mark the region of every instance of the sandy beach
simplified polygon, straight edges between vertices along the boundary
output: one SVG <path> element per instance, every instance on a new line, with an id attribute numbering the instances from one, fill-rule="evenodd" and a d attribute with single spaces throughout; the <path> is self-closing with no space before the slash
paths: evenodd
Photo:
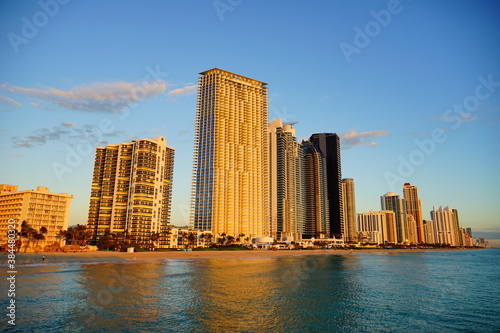
<path id="1" fill-rule="evenodd" d="M 235 259 L 258 259 L 297 256 L 318 256 L 341 255 L 374 254 L 400 254 L 406 252 L 435 251 L 453 251 L 461 249 L 374 249 L 348 250 L 329 250 L 316 249 L 312 250 L 281 250 L 275 251 L 269 250 L 215 251 L 180 251 L 136 252 L 132 253 L 103 251 L 68 253 L 16 253 L 16 261 L 19 263 L 25 262 L 40 261 L 45 257 L 45 262 L 81 262 L 116 261 L 145 261 L 168 260 L 195 260 L 199 259 L 212 260 Z"/>

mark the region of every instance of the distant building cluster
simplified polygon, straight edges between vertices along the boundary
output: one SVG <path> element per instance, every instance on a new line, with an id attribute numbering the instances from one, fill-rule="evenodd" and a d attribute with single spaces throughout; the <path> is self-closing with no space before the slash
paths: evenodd
<path id="1" fill-rule="evenodd" d="M 292 123 L 280 119 L 268 120 L 268 92 L 266 83 L 216 68 L 200 73 L 195 128 L 190 225 L 184 228 L 171 228 L 170 218 L 174 157 L 174 149 L 167 146 L 165 138 L 143 139 L 96 148 L 87 225 L 93 245 L 111 234 L 120 234 L 125 238 L 138 243 L 152 242 L 159 248 L 177 248 L 191 244 L 210 244 L 212 237 L 224 237 L 242 243 L 293 243 L 311 244 L 319 240 L 326 244 L 341 246 L 346 244 L 395 245 L 437 244 L 455 246 L 473 246 L 472 230 L 460 227 L 457 210 L 446 207 L 433 208 L 430 220 L 424 220 L 417 187 L 407 183 L 403 186 L 403 198 L 392 191 L 381 196 L 381 210 L 356 214 L 354 179 L 342 177 L 341 169 L 340 138 L 336 133 L 316 133 L 299 143 Z M 40 187 L 35 191 L 18 191 L 16 186 L 0 185 L 0 239 L 5 243 L 8 219 L 25 220 L 34 228 L 47 228 L 47 243 L 67 224 L 70 195 L 49 193 L 48 189 Z"/>

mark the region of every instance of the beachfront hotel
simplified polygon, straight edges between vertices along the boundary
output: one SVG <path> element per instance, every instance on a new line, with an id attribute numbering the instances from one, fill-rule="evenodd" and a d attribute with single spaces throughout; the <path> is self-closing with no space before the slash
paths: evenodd
<path id="1" fill-rule="evenodd" d="M 294 123 L 284 123 L 278 118 L 269 123 L 268 129 L 269 137 L 270 202 L 270 208 L 271 212 L 270 223 L 270 236 L 278 240 L 300 241 L 304 232 L 304 187 L 302 165 L 302 150 L 298 141 L 297 143 L 295 129 L 291 127 Z"/>
<path id="2" fill-rule="evenodd" d="M 193 174 L 190 223 L 192 227 L 215 234 L 225 234 L 235 236 L 242 234 L 252 237 L 268 236 L 270 215 L 269 204 L 269 151 L 267 127 L 268 123 L 268 91 L 266 83 L 223 70 L 215 68 L 200 73 L 195 128 Z"/>
<path id="3" fill-rule="evenodd" d="M 3 184 L 0 187 L 0 245 L 7 243 L 7 239 L 8 221 L 14 218 L 17 232 L 21 232 L 21 224 L 25 220 L 32 229 L 41 234 L 41 229 L 45 227 L 44 239 L 40 240 L 35 243 L 23 242 L 23 248 L 20 250 L 30 252 L 35 250 L 34 246 L 39 246 L 41 251 L 47 245 L 51 245 L 59 240 L 59 232 L 67 228 L 69 216 L 71 200 L 74 196 L 64 193 L 51 193 L 47 187 L 38 186 L 35 190 L 26 190 L 18 191 L 18 186 Z"/>
<path id="4" fill-rule="evenodd" d="M 152 140 L 148 139 L 139 139 L 128 143 L 114 144 L 96 148 L 88 217 L 88 227 L 93 233 L 93 241 L 95 242 L 108 231 L 112 233 L 123 233 L 128 232 L 133 240 L 137 242 L 148 242 L 153 234 L 160 234 L 159 247 L 166 245 L 165 234 L 170 221 L 170 214 L 174 156 L 174 148 L 167 146 L 165 138 L 158 137 Z"/>

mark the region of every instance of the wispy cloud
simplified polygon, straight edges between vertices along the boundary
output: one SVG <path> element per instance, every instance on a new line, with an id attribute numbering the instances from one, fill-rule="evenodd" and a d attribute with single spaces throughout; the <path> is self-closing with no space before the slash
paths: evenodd
<path id="1" fill-rule="evenodd" d="M 168 95 L 173 96 L 177 96 L 190 95 L 196 93 L 197 87 L 196 83 L 195 85 L 191 85 L 176 89 L 172 90 L 169 93 L 168 91 Z"/>
<path id="2" fill-rule="evenodd" d="M 21 103 L 18 102 L 6 96 L 2 95 L 0 95 L 0 103 L 6 105 L 11 108 L 17 108 L 22 106 Z"/>
<path id="3" fill-rule="evenodd" d="M 373 137 L 374 138 L 388 135 L 390 133 L 386 130 L 380 130 L 364 132 L 357 133 L 355 129 L 352 129 L 340 134 L 341 140 L 341 145 L 342 149 L 349 149 L 355 146 L 367 146 L 374 147 L 378 146 L 378 143 L 371 141 Z"/>
<path id="4" fill-rule="evenodd" d="M 79 111 L 90 112 L 119 113 L 131 105 L 151 98 L 165 91 L 167 87 L 166 81 L 136 82 L 131 82 L 118 81 L 114 82 L 98 82 L 86 85 L 81 85 L 69 90 L 64 90 L 48 87 L 43 89 L 33 88 L 27 88 L 4 83 L 0 85 L 0 89 L 8 91 L 14 94 L 32 99 L 30 105 L 45 108 L 49 108 L 53 107 Z"/>
<path id="5" fill-rule="evenodd" d="M 11 140 L 14 147 L 21 148 L 34 148 L 32 147 L 43 145 L 51 141 L 63 141 L 69 143 L 79 142 L 84 141 L 89 142 L 95 145 L 100 145 L 108 143 L 104 139 L 108 137 L 115 137 L 123 134 L 123 132 L 118 131 L 103 133 L 95 128 L 97 127 L 95 126 L 87 124 L 80 126 L 74 123 L 68 122 L 62 122 L 61 124 L 48 128 L 42 128 L 36 131 L 32 135 L 24 136 L 12 136 Z"/>

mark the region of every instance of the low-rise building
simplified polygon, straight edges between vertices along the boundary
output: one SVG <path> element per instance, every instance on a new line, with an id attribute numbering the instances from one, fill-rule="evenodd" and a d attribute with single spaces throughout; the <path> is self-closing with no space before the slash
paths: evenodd
<path id="1" fill-rule="evenodd" d="M 70 202 L 73 196 L 65 193 L 51 193 L 47 187 L 38 186 L 35 190 L 28 190 L 18 191 L 18 186 L 3 184 L 0 187 L 0 245 L 7 244 L 7 233 L 9 221 L 14 220 L 19 240 L 21 231 L 21 226 L 24 220 L 32 229 L 34 233 L 22 239 L 22 246 L 21 251 L 32 252 L 32 251 L 43 250 L 46 245 L 50 246 L 60 241 L 59 235 L 61 230 L 67 229 L 70 209 Z M 34 235 L 43 235 L 43 239 Z"/>

